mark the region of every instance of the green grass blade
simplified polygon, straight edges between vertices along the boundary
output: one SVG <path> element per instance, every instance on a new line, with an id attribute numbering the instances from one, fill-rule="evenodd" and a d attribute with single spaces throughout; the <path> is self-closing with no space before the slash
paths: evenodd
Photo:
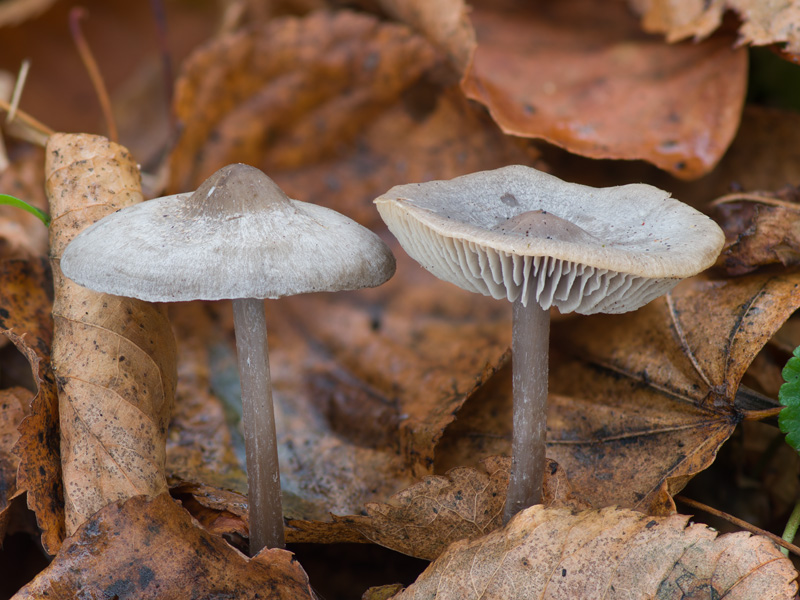
<path id="1" fill-rule="evenodd" d="M 32 214 L 38 218 L 48 227 L 50 223 L 50 217 L 46 213 L 22 200 L 12 196 L 4 194 L 0 194 L 0 205 L 8 205 L 20 208 Z"/>

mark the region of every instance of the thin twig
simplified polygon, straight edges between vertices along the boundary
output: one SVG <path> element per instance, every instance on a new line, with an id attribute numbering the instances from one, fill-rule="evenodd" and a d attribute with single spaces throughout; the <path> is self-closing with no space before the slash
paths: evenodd
<path id="1" fill-rule="evenodd" d="M 10 103 L 10 109 L 8 112 L 6 119 L 6 124 L 10 123 L 14 120 L 23 89 L 26 81 L 30 66 L 30 61 L 26 59 L 22 63 L 14 86 Z"/>
<path id="2" fill-rule="evenodd" d="M 116 124 L 113 116 L 110 99 L 101 74 L 90 48 L 82 33 L 79 22 L 89 14 L 84 7 L 75 7 L 70 10 L 69 21 L 71 33 L 81 58 L 93 84 L 105 118 L 109 134 L 109 139 L 114 142 L 118 142 L 118 134 Z"/>
<path id="3" fill-rule="evenodd" d="M 23 124 L 33 130 L 46 136 L 53 135 L 54 130 L 43 124 L 33 117 L 21 110 L 17 110 L 15 114 L 15 121 Z M 0 111 L 10 112 L 11 108 L 11 104 L 0 97 Z"/>
<path id="4" fill-rule="evenodd" d="M 704 504 L 681 495 L 673 497 L 675 500 L 691 507 L 721 518 L 735 525 L 756 535 L 761 535 L 767 537 L 776 544 L 800 557 L 800 547 L 787 542 L 777 535 L 762 529 L 734 516 Z"/>

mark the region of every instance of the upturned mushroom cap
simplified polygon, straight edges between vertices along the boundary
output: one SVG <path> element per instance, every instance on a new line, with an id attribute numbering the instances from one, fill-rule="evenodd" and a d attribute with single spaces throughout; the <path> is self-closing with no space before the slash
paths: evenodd
<path id="1" fill-rule="evenodd" d="M 349 290 L 377 286 L 391 277 L 395 269 L 395 258 L 378 236 L 338 212 L 312 204 L 289 199 L 273 181 L 259 170 L 241 163 L 225 167 L 210 177 L 194 192 L 158 198 L 119 211 L 99 221 L 76 237 L 63 252 L 61 268 L 65 275 L 80 285 L 101 292 L 153 301 L 211 300 L 245 298 L 274 298 L 308 292 Z"/>
<path id="2" fill-rule="evenodd" d="M 677 282 L 712 266 L 722 247 L 725 235 L 711 219 L 659 189 L 642 183 L 601 189 L 569 183 L 529 167 L 517 165 L 458 177 L 452 180 L 396 186 L 375 200 L 379 213 L 408 254 L 436 276 L 470 291 L 514 301 L 519 297 L 524 305 L 533 300 L 546 309 L 555 306 L 563 313 L 619 313 L 634 310 L 671 289 Z"/>

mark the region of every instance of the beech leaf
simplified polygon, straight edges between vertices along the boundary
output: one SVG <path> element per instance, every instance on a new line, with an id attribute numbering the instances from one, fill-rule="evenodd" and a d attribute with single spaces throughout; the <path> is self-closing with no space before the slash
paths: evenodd
<path id="1" fill-rule="evenodd" d="M 743 49 L 732 49 L 733 39 L 724 35 L 701 43 L 671 46 L 644 35 L 622 3 L 597 3 L 590 0 L 520 3 L 491 1 L 472 2 L 471 17 L 477 33 L 477 47 L 461 84 L 467 96 L 485 104 L 503 131 L 512 135 L 541 138 L 575 153 L 594 158 L 644 159 L 682 179 L 694 179 L 712 170 L 733 139 L 739 123 L 747 82 L 747 55 Z"/>
<path id="2" fill-rule="evenodd" d="M 642 598 L 677 599 L 694 597 L 750 600 L 754 598 L 791 599 L 797 591 L 796 570 L 768 539 L 742 532 L 719 536 L 703 524 L 687 525 L 688 516 L 652 517 L 626 509 L 610 508 L 573 513 L 565 509 L 548 509 L 538 505 L 517 514 L 506 527 L 474 540 L 457 542 L 428 567 L 413 585 L 393 598 L 400 600 L 435 598 L 439 600 L 486 600 L 518 598 L 549 600 L 584 598 Z"/>
<path id="3" fill-rule="evenodd" d="M 207 532 L 182 508 L 165 493 L 150 501 L 141 496 L 110 504 L 89 518 L 65 543 L 51 564 L 13 597 L 17 600 L 40 598 L 108 598 L 131 599 L 228 598 L 247 599 L 268 598 L 293 600 L 316 599 L 302 568 L 289 552 L 279 549 L 264 549 L 251 560 L 218 537 Z"/>
<path id="4" fill-rule="evenodd" d="M 501 526 L 511 459 L 507 457 L 490 457 L 484 461 L 481 470 L 464 467 L 454 468 L 444 476 L 431 476 L 394 495 L 387 503 L 367 503 L 364 515 L 336 517 L 335 521 L 344 523 L 363 534 L 369 540 L 397 551 L 433 561 L 454 541 L 479 537 Z M 573 494 L 565 472 L 552 459 L 546 466 L 542 504 L 549 507 L 589 508 L 588 504 L 580 500 Z"/>
<path id="5" fill-rule="evenodd" d="M 75 235 L 107 214 L 142 200 L 139 168 L 126 149 L 99 136 L 55 134 L 48 141 L 45 174 L 46 188 L 51 205 L 52 224 L 50 228 L 55 297 L 53 306 L 54 336 L 52 347 L 53 368 L 59 385 L 59 414 L 67 532 L 71 534 L 82 521 L 110 502 L 140 494 L 154 496 L 167 490 L 164 468 L 166 434 L 175 392 L 176 350 L 171 327 L 162 306 L 133 299 L 97 293 L 80 286 L 64 277 L 59 268 L 61 253 Z"/>
<path id="6" fill-rule="evenodd" d="M 565 469 L 571 484 L 594 506 L 619 505 L 662 516 L 676 511 L 672 498 L 694 475 L 711 465 L 719 448 L 749 412 L 736 406 L 736 393 L 743 374 L 766 342 L 800 305 L 800 276 L 796 273 L 756 273 L 731 280 L 713 271 L 680 283 L 673 291 L 632 313 L 569 318 L 552 325 L 554 347 L 551 360 L 547 455 Z M 437 473 L 458 465 L 475 464 L 476 457 L 509 452 L 511 392 L 511 369 L 503 368 L 480 392 L 470 398 L 437 447 Z"/>
<path id="7" fill-rule="evenodd" d="M 721 26 L 726 11 L 734 11 L 741 19 L 739 44 L 766 45 L 785 42 L 788 53 L 800 54 L 800 38 L 796 25 L 800 8 L 795 1 L 774 3 L 757 0 L 727 0 L 699 3 L 692 0 L 629 0 L 628 4 L 638 13 L 642 15 L 642 26 L 646 31 L 666 34 L 667 39 L 672 42 L 689 38 L 703 39 Z"/>

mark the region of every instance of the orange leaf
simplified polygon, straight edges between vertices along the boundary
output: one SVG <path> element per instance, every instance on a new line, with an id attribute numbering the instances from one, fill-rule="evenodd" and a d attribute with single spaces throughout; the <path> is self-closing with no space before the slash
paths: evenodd
<path id="1" fill-rule="evenodd" d="M 639 33 L 638 25 L 622 4 L 574 0 L 555 3 L 476 2 L 471 15 L 477 32 L 478 45 L 461 85 L 467 95 L 485 104 L 503 131 L 514 135 L 542 138 L 576 153 L 594 158 L 644 159 L 678 177 L 688 179 L 700 177 L 715 166 L 731 142 L 738 126 L 746 89 L 747 57 L 744 49 L 732 50 L 733 39 L 723 36 L 701 43 L 672 46 Z"/>

